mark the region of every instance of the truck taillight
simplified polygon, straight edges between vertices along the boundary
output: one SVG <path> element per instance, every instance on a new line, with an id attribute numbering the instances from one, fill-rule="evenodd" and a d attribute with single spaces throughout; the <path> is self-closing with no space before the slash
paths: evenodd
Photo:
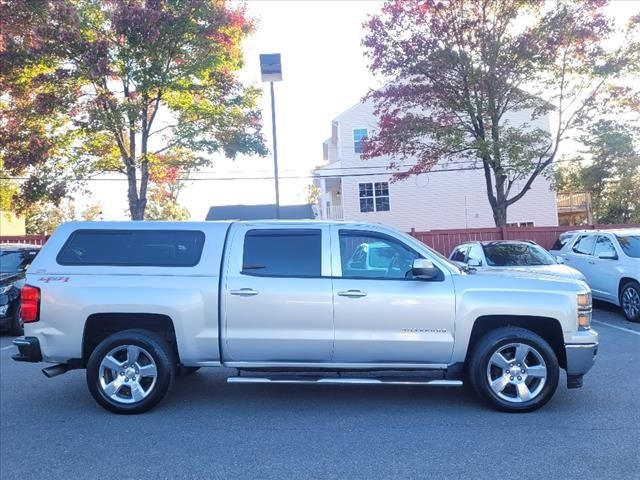
<path id="1" fill-rule="evenodd" d="M 24 285 L 21 290 L 21 317 L 25 323 L 34 322 L 39 321 L 40 293 L 40 289 L 29 285 Z"/>

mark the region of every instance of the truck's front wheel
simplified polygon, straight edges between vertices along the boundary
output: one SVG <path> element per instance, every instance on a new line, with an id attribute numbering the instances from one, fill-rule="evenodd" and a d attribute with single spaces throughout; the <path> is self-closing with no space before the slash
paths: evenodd
<path id="1" fill-rule="evenodd" d="M 477 395 L 498 410 L 510 412 L 527 412 L 540 408 L 549 401 L 557 388 L 559 377 L 559 367 L 557 358 L 551 346 L 540 336 L 528 330 L 514 327 L 505 327 L 490 332 L 481 338 L 473 350 L 468 368 L 468 377 Z"/>
<path id="2" fill-rule="evenodd" d="M 133 414 L 142 413 L 151 409 L 165 396 L 175 375 L 175 361 L 173 351 L 161 337 L 143 330 L 127 330 L 113 334 L 101 342 L 92 353 L 87 364 L 86 377 L 89 389 L 95 400 L 103 407 L 115 413 L 124 414 Z"/>

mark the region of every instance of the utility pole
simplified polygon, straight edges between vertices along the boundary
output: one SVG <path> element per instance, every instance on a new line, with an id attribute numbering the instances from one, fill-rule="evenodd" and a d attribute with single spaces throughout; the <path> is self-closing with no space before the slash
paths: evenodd
<path id="1" fill-rule="evenodd" d="M 275 104 L 274 82 L 282 80 L 281 56 L 278 52 L 277 54 L 260 54 L 261 77 L 263 82 L 270 82 L 272 121 L 273 143 L 274 170 L 276 210 L 276 219 L 280 219 L 279 181 L 278 167 L 277 146 L 276 121 Z"/>

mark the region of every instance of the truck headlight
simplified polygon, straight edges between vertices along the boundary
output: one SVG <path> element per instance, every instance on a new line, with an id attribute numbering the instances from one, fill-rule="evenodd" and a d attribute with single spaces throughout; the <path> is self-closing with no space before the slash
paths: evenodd
<path id="1" fill-rule="evenodd" d="M 579 329 L 585 330 L 590 328 L 590 326 L 592 315 L 592 299 L 591 292 L 586 292 L 577 294 L 578 319 L 577 317 Z"/>
<path id="2" fill-rule="evenodd" d="M 578 308 L 582 310 L 587 309 L 591 310 L 592 306 L 592 297 L 591 292 L 586 292 L 582 293 L 578 293 L 577 298 Z"/>

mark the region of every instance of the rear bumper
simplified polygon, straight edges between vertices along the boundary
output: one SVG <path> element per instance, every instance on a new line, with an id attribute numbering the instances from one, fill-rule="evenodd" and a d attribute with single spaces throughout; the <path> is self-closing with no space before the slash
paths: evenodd
<path id="1" fill-rule="evenodd" d="M 39 342 L 36 337 L 19 337 L 13 340 L 13 344 L 18 348 L 19 352 L 11 356 L 13 360 L 21 362 L 29 362 L 34 363 L 42 361 L 42 355 Z"/>

